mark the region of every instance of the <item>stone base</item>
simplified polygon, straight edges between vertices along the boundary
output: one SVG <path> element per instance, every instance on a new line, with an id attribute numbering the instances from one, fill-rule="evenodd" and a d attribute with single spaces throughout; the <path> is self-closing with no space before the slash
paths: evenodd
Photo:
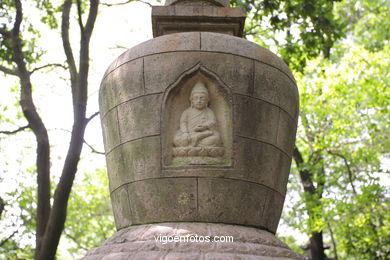
<path id="1" fill-rule="evenodd" d="M 306 259 L 295 253 L 285 244 L 276 238 L 272 233 L 262 230 L 250 227 L 223 224 L 203 223 L 184 223 L 162 223 L 134 226 L 119 231 L 113 236 L 104 242 L 102 246 L 89 250 L 83 260 L 122 260 L 128 259 L 137 260 L 146 259 L 150 260 L 189 259 L 200 259 L 204 260 L 209 259 L 217 260 L 236 259 L 257 259 L 261 260 L 272 259 Z M 233 242 L 205 242 L 208 236 L 211 241 L 215 236 L 224 237 L 229 236 L 233 237 Z M 166 242 L 168 235 L 171 241 L 177 236 L 176 240 L 181 240 L 174 242 Z M 204 242 L 200 242 L 203 238 Z"/>

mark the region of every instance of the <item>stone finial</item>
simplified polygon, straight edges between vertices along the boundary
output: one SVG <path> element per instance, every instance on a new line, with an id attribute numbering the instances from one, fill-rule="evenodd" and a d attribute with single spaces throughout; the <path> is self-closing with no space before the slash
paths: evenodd
<path id="1" fill-rule="evenodd" d="M 194 6 L 214 6 L 225 7 L 229 7 L 230 3 L 230 1 L 228 0 L 166 0 L 165 2 L 165 6 L 179 5 Z"/>
<path id="2" fill-rule="evenodd" d="M 156 37 L 168 34 L 184 32 L 192 32 L 196 31 L 203 32 L 212 32 L 226 34 L 234 36 L 242 37 L 246 14 L 244 8 L 233 8 L 229 7 L 229 0 L 166 0 L 165 6 L 153 6 L 152 11 L 152 18 L 153 36 Z"/>

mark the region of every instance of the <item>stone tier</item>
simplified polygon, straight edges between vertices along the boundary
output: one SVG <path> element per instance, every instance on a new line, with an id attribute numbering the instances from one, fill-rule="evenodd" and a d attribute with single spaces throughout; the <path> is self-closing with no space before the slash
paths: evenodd
<path id="1" fill-rule="evenodd" d="M 276 238 L 272 233 L 255 228 L 235 225 L 204 223 L 159 223 L 129 227 L 118 232 L 102 244 L 100 247 L 89 250 L 86 256 L 81 260 L 106 260 L 110 259 L 121 260 L 123 259 L 142 260 L 146 259 L 151 260 L 190 259 L 203 260 L 210 259 L 217 260 L 240 259 L 244 260 L 301 259 L 306 259 L 295 253 L 285 244 Z M 228 236 L 233 237 L 233 242 L 195 242 L 203 240 L 201 238 L 208 236 L 212 239 L 217 235 L 221 239 Z M 158 241 L 158 239 L 165 236 L 177 236 L 183 242 L 173 242 L 161 243 L 167 239 Z"/>

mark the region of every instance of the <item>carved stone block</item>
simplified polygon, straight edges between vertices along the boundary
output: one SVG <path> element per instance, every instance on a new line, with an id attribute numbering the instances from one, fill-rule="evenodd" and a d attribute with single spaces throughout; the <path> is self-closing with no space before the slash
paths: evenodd
<path id="1" fill-rule="evenodd" d="M 133 224 L 140 224 L 164 221 L 174 218 L 180 221 L 190 221 L 197 217 L 197 182 L 195 178 L 167 178 L 165 179 L 151 179 L 140 182 L 132 183 L 128 184 L 128 191 L 131 204 L 132 220 Z"/>
<path id="2" fill-rule="evenodd" d="M 121 140 L 121 144 L 122 143 L 134 140 L 139 138 L 156 135 L 160 134 L 159 122 L 161 107 L 157 105 L 150 105 L 153 104 L 160 104 L 162 96 L 160 95 L 147 95 L 121 104 L 117 106 L 118 112 L 119 128 Z"/>

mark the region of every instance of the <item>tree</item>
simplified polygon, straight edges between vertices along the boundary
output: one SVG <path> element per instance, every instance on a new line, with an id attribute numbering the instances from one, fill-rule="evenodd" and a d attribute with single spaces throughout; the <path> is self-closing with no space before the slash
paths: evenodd
<path id="1" fill-rule="evenodd" d="M 380 227 L 388 222 L 384 210 L 389 208 L 389 201 L 385 199 L 386 190 L 380 183 L 378 175 L 384 174 L 381 163 L 389 149 L 389 137 L 386 129 L 389 111 L 388 70 L 389 64 L 388 47 L 383 43 L 389 41 L 382 36 L 377 38 L 379 27 L 365 33 L 371 34 L 372 42 L 363 42 L 360 36 L 362 22 L 370 16 L 371 24 L 390 22 L 380 14 L 376 15 L 378 10 L 385 11 L 381 1 L 348 1 L 348 8 L 342 4 L 338 10 L 340 17 L 351 19 L 344 11 L 359 8 L 358 15 L 353 18 L 354 24 L 348 23 L 347 37 L 353 44 L 336 44 L 327 59 L 320 58 L 310 63 L 303 74 L 296 74 L 301 94 L 301 120 L 296 147 L 294 151 L 294 158 L 304 191 L 301 195 L 303 199 L 300 214 L 307 213 L 306 232 L 312 233 L 310 244 L 313 249 L 313 232 L 318 234 L 318 241 L 322 242 L 323 232 L 329 232 L 335 252 L 337 241 L 341 246 L 337 249 L 339 257 L 358 258 L 365 255 L 368 259 L 385 259 L 390 249 L 382 246 L 389 234 Z M 318 243 L 312 259 L 320 259 L 325 256 L 321 251 L 322 245 Z M 377 204 L 366 203 L 369 198 Z M 372 41 L 376 47 L 374 52 Z M 365 237 L 361 235 L 363 228 Z M 364 218 L 359 212 L 363 212 Z"/>
<path id="2" fill-rule="evenodd" d="M 388 94 L 384 87 L 388 85 L 387 76 L 383 73 L 388 66 L 387 54 L 384 49 L 389 42 L 388 19 L 388 4 L 384 1 L 313 1 L 309 0 L 297 1 L 280 1 L 276 0 L 258 1 L 240 1 L 236 0 L 235 4 L 246 8 L 249 13 L 245 29 L 246 37 L 277 52 L 291 68 L 296 76 L 301 96 L 300 122 L 297 140 L 293 155 L 296 168 L 292 172 L 299 175 L 290 180 L 300 180 L 301 185 L 291 184 L 301 196 L 301 201 L 292 208 L 301 210 L 290 214 L 300 218 L 301 223 L 300 228 L 309 234 L 311 251 L 314 259 L 324 259 L 325 255 L 323 246 L 324 230 L 330 233 L 334 246 L 339 236 L 331 227 L 334 223 L 331 218 L 343 213 L 330 206 L 330 194 L 335 192 L 346 201 L 356 201 L 364 190 L 371 186 L 375 180 L 374 172 L 381 172 L 380 161 L 386 150 L 384 146 L 388 145 L 384 120 L 388 112 Z M 342 200 L 331 200 L 338 205 L 345 205 L 353 212 L 352 202 L 342 204 Z M 351 50 L 348 45 L 341 43 L 345 38 L 358 46 Z M 385 204 L 382 192 L 378 192 L 378 200 Z M 349 191 L 353 196 L 344 196 L 345 189 Z M 306 216 L 306 221 L 302 221 L 302 216 Z M 355 88 L 359 94 L 353 94 Z M 382 212 L 380 209 L 371 212 Z M 378 52 L 372 55 L 372 51 Z"/>
<path id="3" fill-rule="evenodd" d="M 232 5 L 244 7 L 247 11 L 247 18 L 245 28 L 245 37 L 253 41 L 278 53 L 285 62 L 289 65 L 291 69 L 297 72 L 303 72 L 307 61 L 321 55 L 328 57 L 333 44 L 344 35 L 344 26 L 340 20 L 333 13 L 334 4 L 340 0 L 297 0 L 293 1 L 277 0 L 267 0 L 263 1 L 253 0 L 233 0 Z"/>
<path id="4" fill-rule="evenodd" d="M 22 24 L 24 15 L 21 0 L 5 1 L 1 4 L 7 8 L 3 9 L 1 14 L 14 22 L 7 24 L 3 23 L 0 29 L 2 47 L 0 54 L 4 61 L 1 65 L 0 70 L 9 75 L 17 76 L 20 81 L 20 105 L 27 122 L 27 126 L 19 129 L 14 132 L 30 128 L 36 138 L 37 150 L 36 154 L 37 176 L 37 190 L 36 245 L 35 259 L 54 259 L 61 234 L 63 230 L 66 217 L 68 201 L 80 156 L 83 144 L 85 127 L 96 114 L 86 117 L 89 63 L 89 44 L 97 15 L 99 0 L 92 0 L 87 3 L 76 1 L 80 33 L 79 62 L 77 67 L 69 37 L 70 10 L 73 4 L 72 0 L 65 0 L 62 6 L 62 14 L 61 33 L 68 69 L 70 73 L 70 83 L 73 101 L 74 121 L 72 129 L 71 138 L 61 176 L 54 195 L 53 205 L 50 204 L 50 145 L 47 130 L 38 112 L 33 100 L 31 74 L 38 69 L 49 66 L 48 64 L 40 68 L 32 69 L 33 64 L 40 59 L 40 55 L 34 52 L 34 41 L 25 41 L 23 35 Z M 37 6 L 43 8 L 50 14 L 46 16 L 49 25 L 55 27 L 54 9 L 49 1 L 36 0 Z M 87 9 L 87 22 L 83 23 L 84 13 Z M 32 25 L 28 25 L 28 31 L 34 32 Z M 30 48 L 26 49 L 27 43 Z"/>
<path id="5" fill-rule="evenodd" d="M 77 259 L 85 254 L 88 249 L 100 246 L 105 240 L 113 234 L 115 230 L 113 217 L 109 199 L 108 180 L 106 176 L 106 171 L 99 169 L 95 171 L 81 172 L 75 180 L 70 196 L 66 223 L 56 257 L 58 259 Z M 34 237 L 36 225 L 35 221 L 36 213 L 36 187 L 32 181 L 35 174 L 35 167 L 30 167 L 29 171 L 20 171 L 15 179 L 19 179 L 22 177 L 29 180 L 24 183 L 20 183 L 21 188 L 6 194 L 7 208 L 9 209 L 4 212 L 4 221 L 0 222 L 0 228 L 4 230 L 0 242 L 0 259 L 32 259 L 34 256 L 33 244 L 30 243 Z M 10 204 L 14 205 L 13 209 L 10 209 Z M 52 195 L 54 191 L 52 188 Z"/>

